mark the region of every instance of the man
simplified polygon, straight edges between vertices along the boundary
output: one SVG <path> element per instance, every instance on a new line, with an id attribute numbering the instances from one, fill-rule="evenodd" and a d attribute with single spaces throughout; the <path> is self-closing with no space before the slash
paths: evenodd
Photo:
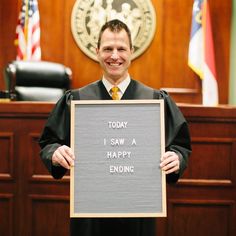
<path id="1" fill-rule="evenodd" d="M 115 97 L 121 99 L 163 99 L 165 104 L 165 113 L 166 151 L 161 160 L 160 166 L 165 172 L 167 176 L 167 182 L 176 182 L 183 172 L 187 165 L 188 156 L 191 152 L 190 139 L 187 123 L 179 109 L 166 92 L 150 88 L 137 81 L 130 78 L 128 71 L 131 61 L 131 57 L 133 50 L 130 31 L 125 24 L 118 20 L 113 20 L 106 23 L 100 31 L 97 48 L 97 54 L 98 60 L 103 70 L 103 77 L 102 79 L 77 90 L 68 91 L 58 102 L 50 115 L 39 142 L 41 149 L 41 158 L 54 178 L 62 178 L 68 169 L 73 166 L 75 157 L 70 147 L 70 104 L 71 100 L 110 100 L 114 95 L 111 91 L 112 87 L 116 87 L 116 92 Z M 117 218 L 113 219 L 105 218 L 100 219 L 71 219 L 71 235 L 88 236 L 114 236 L 118 235 L 137 236 L 155 236 L 155 219 L 151 218 Z"/>

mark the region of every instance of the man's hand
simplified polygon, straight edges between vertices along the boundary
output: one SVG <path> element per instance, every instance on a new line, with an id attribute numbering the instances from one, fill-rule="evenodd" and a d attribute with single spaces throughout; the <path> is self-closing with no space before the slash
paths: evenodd
<path id="1" fill-rule="evenodd" d="M 173 172 L 177 173 L 179 172 L 180 164 L 179 156 L 174 152 L 170 151 L 168 151 L 162 156 L 161 160 L 160 167 L 166 174 L 174 173 Z"/>
<path id="2" fill-rule="evenodd" d="M 52 160 L 52 164 L 56 166 L 60 165 L 61 166 L 67 169 L 70 169 L 70 167 L 74 166 L 74 162 L 75 158 L 74 153 L 73 153 L 71 148 L 65 145 L 58 147 L 54 153 L 53 152 Z"/>

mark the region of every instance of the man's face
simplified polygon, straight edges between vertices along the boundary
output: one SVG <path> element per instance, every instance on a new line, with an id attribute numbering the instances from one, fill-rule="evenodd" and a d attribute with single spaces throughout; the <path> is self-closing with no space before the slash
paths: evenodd
<path id="1" fill-rule="evenodd" d="M 128 68 L 130 64 L 131 60 L 132 50 L 130 49 L 130 45 L 128 36 L 125 30 L 121 30 L 120 32 L 112 32 L 108 29 L 106 29 L 103 33 L 101 37 L 100 49 L 97 49 L 97 54 L 98 60 L 104 72 L 104 75 L 106 79 L 113 83 L 119 83 L 125 79 L 127 77 L 128 73 Z"/>

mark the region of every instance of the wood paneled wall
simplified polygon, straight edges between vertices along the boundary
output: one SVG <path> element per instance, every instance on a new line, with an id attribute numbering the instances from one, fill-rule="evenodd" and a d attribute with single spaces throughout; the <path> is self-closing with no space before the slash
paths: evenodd
<path id="1" fill-rule="evenodd" d="M 198 78 L 187 65 L 188 46 L 190 37 L 192 10 L 193 0 L 152 0 L 157 15 L 156 32 L 153 40 L 149 48 L 139 57 L 133 61 L 130 71 L 133 78 L 141 81 L 152 87 L 159 88 L 166 88 L 177 102 L 197 103 L 201 103 L 201 82 Z M 70 67 L 73 72 L 73 79 L 72 88 L 80 87 L 100 78 L 101 72 L 98 64 L 83 53 L 76 44 L 72 36 L 70 23 L 72 10 L 75 0 L 56 0 L 52 1 L 44 0 L 38 0 L 41 20 L 41 38 L 42 60 L 54 61 L 62 63 Z M 218 78 L 220 99 L 220 103 L 228 103 L 229 67 L 229 51 L 231 11 L 232 5 L 231 0 L 209 0 L 212 19 L 213 35 L 215 47 L 216 61 L 216 67 Z M 3 71 L 4 66 L 10 61 L 15 58 L 16 52 L 13 42 L 15 37 L 15 29 L 18 15 L 21 3 L 21 0 L 1 0 L 0 5 L 0 70 Z M 2 72 L 0 75 L 0 90 L 5 88 Z"/>

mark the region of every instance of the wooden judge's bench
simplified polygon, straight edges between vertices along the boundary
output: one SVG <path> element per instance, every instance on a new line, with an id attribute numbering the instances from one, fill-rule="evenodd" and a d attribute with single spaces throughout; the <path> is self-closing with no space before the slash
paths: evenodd
<path id="1" fill-rule="evenodd" d="M 189 124 L 192 140 L 192 146 L 193 152 L 190 159 L 188 168 L 184 175 L 176 185 L 167 185 L 167 218 L 157 218 L 157 235 L 166 236 L 236 236 L 236 230 L 236 130 L 236 107 L 223 106 L 212 108 L 190 105 L 179 104 L 181 109 Z M 39 156 L 39 147 L 37 142 L 49 113 L 53 107 L 54 103 L 46 103 L 6 102 L 0 104 L 0 236 L 56 236 L 64 236 L 69 235 L 69 174 L 61 180 L 54 180 L 48 173 Z"/>

